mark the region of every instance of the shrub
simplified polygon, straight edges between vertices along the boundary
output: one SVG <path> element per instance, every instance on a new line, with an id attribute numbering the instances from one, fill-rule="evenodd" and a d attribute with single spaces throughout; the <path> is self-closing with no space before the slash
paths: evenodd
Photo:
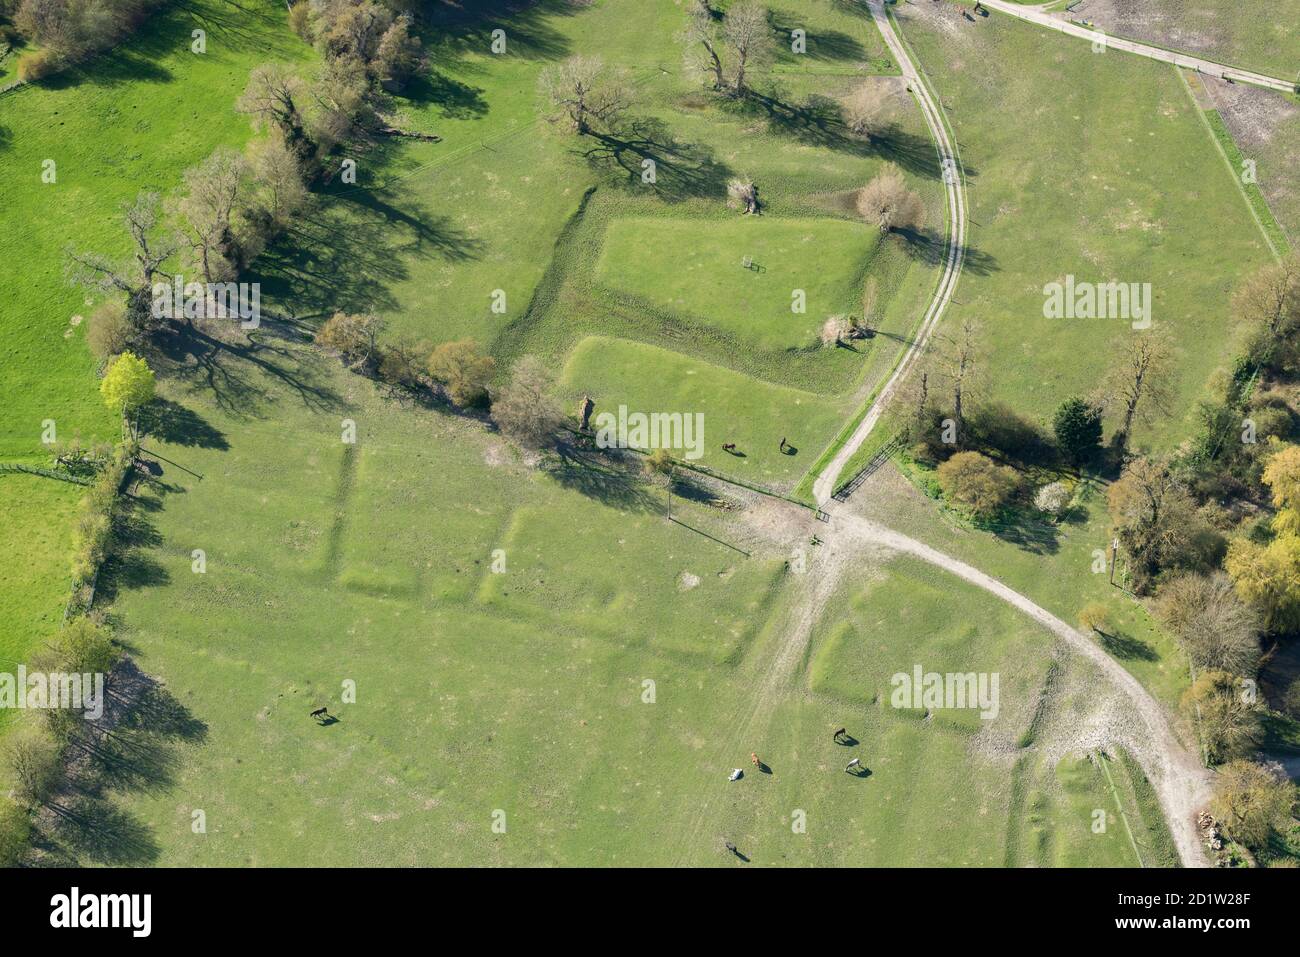
<path id="1" fill-rule="evenodd" d="M 675 464 L 669 450 L 665 448 L 657 448 L 644 458 L 644 467 L 651 475 L 668 475 Z"/>
<path id="2" fill-rule="evenodd" d="M 1225 764 L 1216 778 L 1210 810 L 1226 836 L 1251 849 L 1263 849 L 1276 829 L 1287 823 L 1296 797 L 1296 788 L 1288 781 L 1279 779 L 1264 768 L 1248 761 L 1238 760 Z"/>
<path id="3" fill-rule="evenodd" d="M 382 380 L 392 385 L 412 390 L 418 389 L 424 385 L 424 358 L 428 353 L 428 344 L 413 344 L 407 340 L 402 340 L 385 349 L 379 367 L 379 375 Z"/>
<path id="4" fill-rule="evenodd" d="M 21 58 L 18 64 L 17 73 L 18 79 L 27 82 L 36 82 L 55 73 L 62 65 L 62 60 L 52 51 L 43 49 L 34 51 Z"/>
<path id="5" fill-rule="evenodd" d="M 311 7 L 309 0 L 299 0 L 290 9 L 288 19 L 289 24 L 294 33 L 306 42 L 313 42 L 310 19 Z"/>
<path id="6" fill-rule="evenodd" d="M 1228 576 L 1219 571 L 1209 575 L 1183 574 L 1161 585 L 1155 607 L 1158 617 L 1174 635 L 1188 656 L 1198 667 L 1226 671 L 1238 675 L 1249 676 L 1254 674 L 1260 656 L 1259 635 L 1262 620 L 1255 610 L 1239 599 Z"/>
<path id="7" fill-rule="evenodd" d="M 965 508 L 977 519 L 987 519 L 997 514 L 1015 494 L 1019 486 L 1019 473 L 1008 467 L 1000 466 L 978 452 L 969 451 L 956 454 L 940 465 L 937 471 L 939 481 L 949 501 Z"/>
<path id="8" fill-rule="evenodd" d="M 371 314 L 351 314 L 336 312 L 315 335 L 315 341 L 322 346 L 337 351 L 348 364 L 367 371 L 378 359 L 378 337 L 384 327 L 383 321 Z"/>
<path id="9" fill-rule="evenodd" d="M 21 863 L 28 849 L 31 827 L 29 814 L 26 810 L 7 798 L 0 797 L 0 868 L 14 867 Z"/>
<path id="10" fill-rule="evenodd" d="M 1182 704 L 1189 723 L 1198 729 L 1206 760 L 1215 764 L 1253 752 L 1262 738 L 1261 710 L 1246 694 L 1239 678 L 1227 672 L 1208 670 L 1202 672 L 1183 695 Z"/>
<path id="11" fill-rule="evenodd" d="M 1068 507 L 1072 497 L 1065 483 L 1057 481 L 1040 487 L 1034 497 L 1034 504 L 1037 509 L 1056 518 L 1060 518 Z"/>
<path id="12" fill-rule="evenodd" d="M 35 807 L 44 803 L 58 786 L 62 777 L 61 748 L 56 740 L 43 725 L 32 723 L 12 730 L 6 736 L 5 764 L 15 800 L 27 807 Z"/>
<path id="13" fill-rule="evenodd" d="M 428 371 L 435 381 L 443 384 L 452 402 L 461 407 L 468 407 L 479 403 L 486 397 L 488 386 L 495 372 L 495 360 L 483 353 L 473 340 L 461 340 L 440 345 L 430 355 L 427 362 Z"/>
<path id="14" fill-rule="evenodd" d="M 109 299 L 99 305 L 90 316 L 87 333 L 87 343 L 93 354 L 101 360 L 107 360 L 125 351 L 135 340 L 135 331 L 128 318 L 125 303 L 117 299 Z"/>

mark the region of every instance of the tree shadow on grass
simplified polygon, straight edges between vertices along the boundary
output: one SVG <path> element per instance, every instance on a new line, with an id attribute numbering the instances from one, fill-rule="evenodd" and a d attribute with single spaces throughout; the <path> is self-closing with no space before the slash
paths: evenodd
<path id="1" fill-rule="evenodd" d="M 291 57 L 301 45 L 284 27 L 282 22 L 262 8 L 245 6 L 232 0 L 225 0 L 224 8 L 208 4 L 201 8 L 185 3 L 169 4 L 123 42 L 106 48 L 83 62 L 40 81 L 40 85 L 52 89 L 65 89 L 81 86 L 113 87 L 136 83 L 168 83 L 175 75 L 160 64 L 179 50 L 188 51 L 193 41 L 192 31 L 197 28 L 205 30 L 207 43 L 203 56 L 217 61 L 243 51 L 255 50 L 269 61 Z"/>
<path id="2" fill-rule="evenodd" d="M 290 322 L 278 323 L 286 328 L 276 329 L 277 322 L 263 316 L 262 327 L 245 335 L 237 330 L 206 329 L 201 326 L 175 325 L 171 336 L 164 337 L 157 344 L 156 352 L 162 371 L 203 390 L 227 413 L 245 417 L 255 415 L 261 407 L 276 398 L 265 380 L 273 380 L 283 385 L 309 408 L 320 412 L 338 409 L 341 400 L 329 384 L 320 366 L 325 357 L 311 355 L 300 347 L 283 344 L 282 337 L 297 328 Z"/>
<path id="3" fill-rule="evenodd" d="M 437 258 L 458 263 L 480 257 L 484 244 L 455 225 L 449 218 L 429 214 L 415 195 L 409 192 L 398 209 L 373 190 L 341 188 L 309 213 L 296 219 L 286 234 L 256 261 L 254 279 L 261 282 L 263 297 L 286 305 L 293 316 L 323 316 L 339 310 L 349 312 L 384 312 L 399 308 L 389 289 L 409 276 L 407 262 L 410 257 Z"/>
<path id="4" fill-rule="evenodd" d="M 473 119 L 482 117 L 489 112 L 489 104 L 483 95 L 484 89 L 474 86 L 434 69 L 428 75 L 415 78 L 409 82 L 401 92 L 403 97 L 415 103 L 434 103 L 443 119 Z"/>
<path id="5" fill-rule="evenodd" d="M 209 424 L 204 418 L 191 409 L 169 399 L 157 398 L 140 411 L 140 425 L 142 433 L 169 445 L 209 449 L 228 450 L 229 445 L 223 432 Z"/>
<path id="6" fill-rule="evenodd" d="M 557 455 L 548 459 L 544 467 L 546 474 L 563 487 L 576 491 L 605 505 L 626 511 L 643 513 L 662 510 L 662 503 L 649 492 L 642 478 L 634 468 L 621 462 L 615 462 L 605 455 L 562 442 L 557 448 Z"/>
<path id="7" fill-rule="evenodd" d="M 935 267 L 946 263 L 948 256 L 948 245 L 944 236 L 932 229 L 905 227 L 893 230 L 892 235 L 896 240 L 901 241 L 908 256 L 925 265 Z M 1001 269 L 996 257 L 968 244 L 964 247 L 962 269 L 975 275 L 986 276 Z"/>
<path id="8" fill-rule="evenodd" d="M 584 156 L 594 171 L 614 184 L 652 191 L 667 203 L 696 198 L 718 198 L 726 195 L 727 183 L 733 174 L 727 165 L 715 159 L 707 148 L 679 141 L 659 118 L 638 117 L 609 132 L 592 132 L 575 151 Z M 654 183 L 647 183 L 642 179 L 646 169 L 642 163 L 648 159 L 654 162 Z"/>
<path id="9" fill-rule="evenodd" d="M 1117 659 L 1128 660 L 1157 661 L 1160 656 L 1145 642 L 1120 632 L 1104 632 L 1094 629 L 1104 650 Z"/>
<path id="10" fill-rule="evenodd" d="M 1059 529 L 1055 526 L 1040 520 L 1026 509 L 1016 508 L 1001 516 L 997 523 L 988 527 L 997 537 L 1030 553 L 1041 555 L 1054 555 L 1060 550 Z"/>
<path id="11" fill-rule="evenodd" d="M 474 0 L 471 4 L 436 1 L 424 5 L 420 36 L 435 67 L 455 65 L 462 73 L 468 69 L 486 70 L 472 59 L 492 54 L 493 30 L 505 30 L 505 49 L 499 56 L 529 60 L 554 60 L 566 57 L 573 51 L 568 37 L 549 23 L 551 17 L 571 16 L 582 12 L 586 5 L 568 0 Z"/>
<path id="12" fill-rule="evenodd" d="M 66 754 L 64 785 L 38 814 L 36 845 L 44 862 L 64 865 L 146 865 L 155 862 L 161 850 L 148 826 L 118 802 L 119 796 L 167 793 L 174 785 L 185 747 L 203 743 L 208 727 L 154 679 L 140 671 L 128 657 L 116 664 L 106 683 L 104 715 L 77 725 L 72 732 Z"/>
<path id="13" fill-rule="evenodd" d="M 783 12 L 771 11 L 768 17 L 774 33 L 775 47 L 778 52 L 777 62 L 784 64 L 798 64 L 809 60 L 821 62 L 860 62 L 869 59 L 869 53 L 857 38 L 837 30 L 810 29 L 806 20 L 789 16 Z M 791 48 L 792 33 L 796 29 L 806 29 L 806 51 L 801 54 L 794 53 Z"/>

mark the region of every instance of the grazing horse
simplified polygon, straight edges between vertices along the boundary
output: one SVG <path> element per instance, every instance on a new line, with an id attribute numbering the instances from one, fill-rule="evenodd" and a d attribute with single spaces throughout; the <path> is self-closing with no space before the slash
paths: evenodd
<path id="1" fill-rule="evenodd" d="M 751 760 L 752 764 L 756 767 L 761 767 L 761 762 L 759 758 L 755 752 L 751 752 Z"/>
<path id="2" fill-rule="evenodd" d="M 729 452 L 734 452 L 736 448 L 736 443 L 725 443 L 722 447 L 723 450 Z"/>
<path id="3" fill-rule="evenodd" d="M 847 733 L 846 728 L 842 727 L 834 732 L 833 737 L 833 741 L 838 741 L 841 736 L 845 736 Z"/>
<path id="4" fill-rule="evenodd" d="M 324 706 L 310 712 L 310 716 L 317 719 L 328 718 L 329 716 L 327 708 Z"/>
<path id="5" fill-rule="evenodd" d="M 861 768 L 861 762 L 859 758 L 854 758 L 848 762 L 848 763 L 844 771 L 849 772 L 856 768 Z"/>

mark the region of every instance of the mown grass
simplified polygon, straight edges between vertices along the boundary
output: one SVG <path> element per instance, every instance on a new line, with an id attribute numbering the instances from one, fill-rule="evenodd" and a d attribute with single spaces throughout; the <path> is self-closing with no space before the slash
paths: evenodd
<path id="1" fill-rule="evenodd" d="M 903 833 L 915 831 L 920 820 L 943 821 L 936 840 L 911 832 L 923 861 L 947 865 L 1133 866 L 1137 863 L 1118 818 L 1101 840 L 1089 828 L 1093 807 L 1115 808 L 1104 780 L 1080 779 L 1078 758 L 1047 756 L 1035 732 L 1043 709 L 1062 710 L 1086 706 L 1077 683 L 1066 689 L 1054 674 L 1054 638 L 999 600 L 911 558 L 895 558 L 868 569 L 866 584 L 851 584 L 816 629 L 808 683 L 819 701 L 833 702 L 831 711 L 847 717 L 852 734 L 863 742 L 862 749 L 840 749 L 846 757 L 860 755 L 872 771 L 867 790 L 881 770 L 892 773 L 899 741 L 925 754 L 915 772 L 928 788 L 909 791 L 905 807 L 895 806 L 892 786 L 870 802 L 866 814 L 885 816 L 863 841 L 865 860 L 892 836 L 886 821 Z M 892 707 L 893 675 L 911 674 L 918 663 L 925 672 L 999 674 L 998 715 L 982 719 L 977 709 L 931 711 Z M 961 747 L 967 754 L 962 797 L 930 778 L 936 759 L 954 761 Z M 1126 790 L 1127 769 L 1113 772 L 1126 814 L 1138 818 L 1138 806 Z M 978 834 L 980 850 L 954 854 Z M 862 807 L 843 813 L 857 821 Z M 993 786 L 986 777 L 1001 777 L 1001 786 Z M 1027 847 L 1036 849 L 1032 860 L 1025 857 Z"/>
<path id="2" fill-rule="evenodd" d="M 1029 724 L 1044 679 L 1050 636 L 997 598 L 957 585 L 950 576 L 912 559 L 899 558 L 881 567 L 865 567 L 867 583 L 855 586 L 818 624 L 819 644 L 809 672 L 812 690 L 879 713 L 883 719 L 931 723 L 936 727 L 966 735 L 982 733 L 1015 742 Z M 893 706 L 894 675 L 911 675 L 918 664 L 924 672 L 998 674 L 998 708 L 992 718 L 982 718 L 978 708 L 934 710 L 927 719 L 925 707 Z"/>
<path id="3" fill-rule="evenodd" d="M 297 316 L 313 320 L 336 308 L 377 310 L 388 322 L 389 336 L 429 342 L 472 337 L 497 355 L 503 378 L 515 357 L 531 352 L 563 366 L 574 348 L 592 333 L 649 343 L 771 382 L 828 395 L 848 394 L 898 351 L 897 341 L 861 344 L 856 351 L 814 349 L 815 331 L 830 313 L 860 308 L 869 284 L 883 327 L 905 334 L 929 289 L 937 246 L 931 231 L 909 244 L 869 237 L 859 250 L 842 241 L 849 233 L 869 231 L 852 221 L 851 195 L 887 163 L 901 165 L 929 207 L 927 230 L 942 230 L 941 191 L 934 154 L 918 115 L 901 90 L 892 125 L 873 143 L 848 135 L 834 101 L 878 68 L 879 37 L 864 10 L 821 2 L 776 9 L 777 25 L 798 22 L 812 38 L 806 60 L 782 53 L 760 95 L 741 103 L 708 96 L 684 67 L 675 35 L 682 25 L 682 11 L 673 4 L 533 5 L 514 28 L 520 37 L 493 56 L 482 20 L 453 19 L 431 32 L 433 74 L 429 84 L 417 84 L 403 104 L 408 124 L 443 136 L 442 143 L 398 145 L 363 163 L 358 188 L 337 187 L 332 205 L 304 225 L 297 242 L 259 263 L 264 287 Z M 577 138 L 549 120 L 536 88 L 546 64 L 584 49 L 597 49 L 610 68 L 624 68 L 635 91 L 629 116 L 606 134 Z M 689 283 L 667 298 L 654 287 L 677 276 L 686 248 L 699 242 L 701 255 L 738 263 L 746 250 L 725 251 L 736 232 L 799 237 L 758 258 L 769 274 L 746 273 L 765 286 L 787 285 L 773 301 L 789 312 L 791 289 L 807 288 L 813 301 L 785 335 L 773 317 L 756 326 L 745 303 L 721 300 L 731 292 Z M 751 223 L 726 208 L 726 183 L 739 174 L 758 181 L 765 214 Z M 648 244 L 641 278 L 634 248 L 603 249 L 629 236 L 630 223 L 663 239 Z M 645 389 L 648 408 L 663 408 L 677 397 L 667 389 Z M 746 408 L 713 402 L 721 418 L 740 420 Z M 646 159 L 657 164 L 654 183 L 641 179 Z M 592 275 L 595 262 L 610 263 L 611 276 Z"/>
<path id="4" fill-rule="evenodd" d="M 609 227 L 596 273 L 599 281 L 620 291 L 645 298 L 657 308 L 698 315 L 702 321 L 764 349 L 804 349 L 818 347 L 818 333 L 826 316 L 861 311 L 863 281 L 873 255 L 884 240 L 880 232 L 864 223 L 813 221 L 752 217 L 725 223 L 694 223 L 688 220 L 622 218 Z M 802 290 L 804 300 L 795 312 L 794 291 Z"/>
<path id="5" fill-rule="evenodd" d="M 69 861 L 89 863 L 226 864 L 719 864 L 716 835 L 684 844 L 702 810 L 758 863 L 1002 864 L 1010 811 L 1007 763 L 971 750 L 972 729 L 873 714 L 846 689 L 791 694 L 775 702 L 764 735 L 718 765 L 716 745 L 754 705 L 750 654 L 770 652 L 788 596 L 781 555 L 718 510 L 674 497 L 675 524 L 661 519 L 660 491 L 580 454 L 530 469 L 480 424 L 384 395 L 276 327 L 234 352 L 215 345 L 171 368 L 163 388 L 178 423 L 145 441 L 163 469 L 136 501 L 129 547 L 108 569 L 102 597 L 136 663 L 163 682 L 183 729 L 138 786 L 107 787 L 98 799 L 105 826 L 92 845 L 61 834 Z M 375 308 L 395 335 L 481 339 L 503 362 L 533 351 L 565 371 L 561 388 L 579 391 L 622 364 L 601 394 L 659 411 L 700 403 L 688 370 L 713 382 L 706 421 L 752 430 L 753 466 L 776 482 L 794 482 L 766 431 L 798 401 L 799 428 L 828 442 L 860 390 L 896 358 L 898 342 L 879 336 L 864 354 L 828 349 L 789 355 L 647 307 L 590 280 L 608 226 L 626 215 L 714 223 L 736 216 L 721 204 L 727 174 L 744 171 L 759 180 L 770 220 L 821 218 L 828 235 L 843 227 L 846 195 L 890 160 L 904 166 L 934 213 L 940 194 L 931 147 L 910 114 L 884 147 L 849 142 L 812 94 L 847 82 L 838 69 L 873 57 L 870 21 L 838 4 L 816 4 L 812 17 L 863 38 L 823 76 L 782 66 L 781 96 L 735 108 L 710 102 L 678 73 L 673 3 L 579 6 L 557 0 L 528 7 L 510 21 L 510 54 L 491 57 L 483 21 L 450 22 L 437 32 L 430 85 L 410 91 L 406 120 L 445 136 L 441 144 L 401 144 L 363 156 L 360 189 L 336 191 L 258 265 L 271 304 L 309 322 L 334 308 Z M 641 72 L 640 129 L 670 168 L 648 195 L 619 163 L 622 145 L 576 142 L 538 123 L 535 75 L 547 63 L 587 48 Z M 1036 666 L 1023 625 L 995 614 L 977 635 L 941 625 L 981 597 L 917 570 L 921 593 L 890 638 L 898 656 L 918 647 L 965 663 L 985 648 L 1026 692 L 1007 712 L 1030 720 Z M 879 291 L 887 330 L 904 337 L 933 286 L 935 237 L 880 250 Z M 850 778 L 828 732 L 852 719 L 872 775 Z M 861 666 L 845 634 L 820 671 L 824 683 Z M 757 748 L 776 773 L 724 781 Z M 114 190 L 128 197 L 137 167 L 126 154 Z M 320 727 L 306 713 L 324 703 L 340 721 Z M 508 291 L 505 314 L 486 310 L 495 288 Z M 809 812 L 806 833 L 791 829 L 791 808 Z M 357 445 L 341 442 L 343 419 L 357 423 Z M 206 835 L 190 827 L 197 809 L 207 814 Z M 852 612 L 878 629 L 870 603 Z M 818 450 L 799 435 L 797 461 Z M 195 549 L 205 552 L 206 572 L 194 573 Z"/>
<path id="6" fill-rule="evenodd" d="M 105 585 L 122 638 L 141 667 L 164 682 L 192 734 L 174 742 L 165 769 L 145 787 L 109 788 L 102 800 L 116 826 L 149 839 L 84 847 L 66 835 L 69 855 L 80 862 L 183 864 L 640 864 L 719 861 L 713 833 L 688 843 L 700 806 L 760 863 L 998 863 L 1004 815 L 1005 774 L 967 749 L 965 734 L 884 717 L 831 694 L 782 698 L 761 741 L 749 742 L 776 771 L 730 786 L 711 755 L 754 692 L 740 664 L 782 630 L 768 626 L 787 600 L 783 558 L 715 509 L 682 498 L 666 523 L 657 490 L 575 458 L 532 470 L 475 421 L 401 405 L 311 351 L 292 349 L 271 356 L 275 370 L 248 368 L 232 353 L 221 360 L 267 388 L 265 404 L 244 412 L 221 407 L 206 390 L 167 383 L 168 397 L 203 425 L 204 443 L 147 440 L 163 469 L 136 502 L 137 542 L 113 567 Z M 843 749 L 829 742 L 829 730 L 850 713 L 873 775 L 864 781 L 842 774 Z M 943 613 L 919 608 L 932 598 L 946 606 L 952 597 L 933 585 L 897 632 L 900 651 Z M 314 408 L 289 397 L 282 380 L 289 373 L 320 399 Z M 306 713 L 323 703 L 341 720 L 321 728 Z M 792 807 L 808 810 L 807 834 L 789 828 Z M 340 442 L 343 417 L 358 424 L 355 447 Z M 190 829 L 192 810 L 206 811 L 207 834 Z M 206 552 L 206 573 L 192 571 L 195 548 Z M 958 793 L 939 785 L 956 777 L 969 783 Z M 497 811 L 505 813 L 506 833 L 491 830 Z M 356 704 L 343 702 L 345 682 L 356 689 Z"/>

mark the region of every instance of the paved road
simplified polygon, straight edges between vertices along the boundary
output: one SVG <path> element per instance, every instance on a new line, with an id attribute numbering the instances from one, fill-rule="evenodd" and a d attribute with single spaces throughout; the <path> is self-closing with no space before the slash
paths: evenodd
<path id="1" fill-rule="evenodd" d="M 967 219 L 965 189 L 955 151 L 941 113 L 886 14 L 881 0 L 869 0 L 870 11 L 889 49 L 918 102 L 937 148 L 945 187 L 949 223 L 948 248 L 942 277 L 913 342 L 853 434 L 814 482 L 813 499 L 821 506 L 831 499 L 842 470 L 873 430 L 917 356 L 921 353 L 952 297 L 964 260 Z"/>
<path id="2" fill-rule="evenodd" d="M 1059 16 L 1047 12 L 1040 7 L 1026 6 L 1004 0 L 980 0 L 982 6 L 1051 29 L 1095 43 L 1104 43 L 1108 49 L 1116 49 L 1190 69 L 1216 77 L 1238 81 L 1287 92 L 1295 90 L 1295 83 L 1235 67 L 1227 66 L 1184 53 L 1179 53 L 1136 41 L 1107 35 L 1102 31 L 1081 26 Z"/>

